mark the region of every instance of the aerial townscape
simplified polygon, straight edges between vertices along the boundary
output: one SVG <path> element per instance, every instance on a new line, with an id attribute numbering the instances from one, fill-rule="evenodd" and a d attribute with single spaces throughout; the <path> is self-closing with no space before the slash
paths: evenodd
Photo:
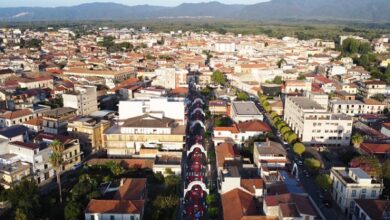
<path id="1" fill-rule="evenodd" d="M 300 2 L 304 0 L 275 0 L 253 6 L 227 5 L 218 2 L 185 4 L 176 7 L 128 6 L 111 3 L 93 3 L 69 7 L 5 7 L 0 3 L 0 58 L 0 220 L 171 220 L 390 220 L 390 22 L 390 18 L 379 16 L 362 24 L 354 20 L 358 15 L 339 11 L 332 13 L 322 5 L 325 11 L 317 13 L 320 20 L 306 20 L 318 17 L 305 11 L 315 6 L 307 5 L 301 11 L 282 2 Z M 350 23 L 320 21 L 328 15 L 341 20 L 350 18 L 355 21 Z M 302 20 L 283 21 L 284 6 L 293 8 L 286 16 Z M 275 4 L 280 4 L 280 13 L 270 14 Z M 247 17 L 255 15 L 256 10 L 263 12 L 254 21 Z M 260 22 L 266 15 L 278 21 Z M 215 10 L 216 18 L 208 16 L 209 10 Z M 342 8 L 355 12 L 357 6 Z M 389 9 L 390 2 L 380 1 Z M 142 12 L 148 17 L 140 21 Z M 186 18 L 179 9 L 190 15 Z M 362 18 L 369 16 L 362 12 Z"/>

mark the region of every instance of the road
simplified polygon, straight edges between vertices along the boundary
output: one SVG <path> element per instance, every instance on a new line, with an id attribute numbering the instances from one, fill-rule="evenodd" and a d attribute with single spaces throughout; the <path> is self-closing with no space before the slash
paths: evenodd
<path id="1" fill-rule="evenodd" d="M 326 220 L 330 219 L 331 220 L 342 220 L 347 219 L 345 215 L 334 205 L 330 208 L 324 206 L 320 197 L 320 188 L 316 185 L 314 180 L 312 176 L 307 177 L 300 171 L 299 178 L 302 184 L 306 191 L 316 204 L 319 209 L 320 209 Z M 256 104 L 264 115 L 264 120 L 271 128 L 274 134 L 277 134 L 278 130 L 273 124 L 270 116 L 261 106 L 257 101 Z M 281 137 L 277 135 L 275 135 L 279 143 L 280 143 L 286 148 L 288 155 L 289 161 L 294 161 L 295 156 L 292 150 L 292 146 L 288 144 L 284 144 L 284 143 Z M 303 168 L 303 166 L 299 166 L 299 168 Z M 332 203 L 335 204 L 335 202 Z"/>

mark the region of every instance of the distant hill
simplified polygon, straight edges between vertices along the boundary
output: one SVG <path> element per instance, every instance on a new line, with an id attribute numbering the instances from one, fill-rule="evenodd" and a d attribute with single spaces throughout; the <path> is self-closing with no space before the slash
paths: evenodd
<path id="1" fill-rule="evenodd" d="M 173 18 L 188 17 L 202 17 L 222 19 L 265 20 L 296 19 L 345 20 L 384 21 L 390 21 L 390 0 L 270 0 L 272 1 L 259 3 L 251 5 L 228 5 L 217 2 L 197 3 L 187 3 L 174 7 L 166 7 L 146 5 L 133 6 L 129 6 L 113 3 L 91 3 L 68 7 L 26 7 L 0 8 L 0 20 L 5 21 L 53 20 L 115 20 Z"/>

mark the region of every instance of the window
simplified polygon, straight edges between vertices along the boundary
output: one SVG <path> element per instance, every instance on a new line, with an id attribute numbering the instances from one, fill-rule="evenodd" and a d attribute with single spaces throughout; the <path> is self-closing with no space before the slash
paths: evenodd
<path id="1" fill-rule="evenodd" d="M 350 196 L 355 197 L 356 195 L 356 190 L 352 190 L 352 195 Z"/>
<path id="2" fill-rule="evenodd" d="M 376 190 L 372 190 L 371 193 L 371 197 L 374 198 L 376 197 Z"/>
<path id="3" fill-rule="evenodd" d="M 115 220 L 115 216 L 113 215 L 111 215 L 110 218 L 110 220 Z"/>
<path id="4" fill-rule="evenodd" d="M 90 215 L 90 220 L 95 220 L 95 216 L 94 215 Z"/>
<path id="5" fill-rule="evenodd" d="M 366 193 L 366 189 L 362 189 L 362 193 Z"/>

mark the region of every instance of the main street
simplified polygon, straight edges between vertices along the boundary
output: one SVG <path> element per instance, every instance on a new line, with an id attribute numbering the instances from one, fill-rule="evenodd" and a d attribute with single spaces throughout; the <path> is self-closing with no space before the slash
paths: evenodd
<path id="1" fill-rule="evenodd" d="M 303 172 L 299 172 L 299 180 L 303 186 L 306 191 L 316 204 L 319 209 L 320 209 L 326 220 L 330 219 L 333 220 L 342 220 L 347 219 L 345 215 L 334 205 L 331 207 L 325 207 L 320 196 L 321 196 L 320 189 L 316 184 L 313 176 L 306 177 Z M 284 144 L 282 137 L 278 135 L 278 129 L 273 125 L 272 120 L 270 116 L 262 107 L 257 101 L 256 104 L 260 110 L 264 115 L 264 120 L 272 129 L 273 134 L 275 134 L 275 137 L 279 143 L 281 143 L 285 148 L 288 154 L 289 161 L 294 161 L 295 156 L 293 152 L 291 144 Z M 302 171 L 303 166 L 299 166 L 299 171 Z"/>

